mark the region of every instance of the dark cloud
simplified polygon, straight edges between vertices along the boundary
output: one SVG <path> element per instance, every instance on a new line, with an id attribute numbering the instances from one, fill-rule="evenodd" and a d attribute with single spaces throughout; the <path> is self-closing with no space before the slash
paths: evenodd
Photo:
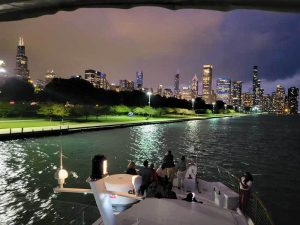
<path id="1" fill-rule="evenodd" d="M 221 12 L 198 10 L 186 10 L 172 11 L 160 8 L 141 7 L 128 10 L 110 9 L 81 9 L 74 12 L 62 12 L 55 15 L 20 21 L 0 23 L 0 58 L 7 62 L 7 69 L 12 73 L 15 66 L 16 45 L 18 36 L 23 35 L 25 40 L 27 54 L 30 61 L 31 78 L 43 78 L 47 69 L 54 69 L 60 76 L 65 77 L 75 74 L 83 74 L 84 69 L 91 68 L 99 69 L 107 73 L 109 81 L 117 82 L 121 78 L 134 79 L 136 70 L 144 70 L 146 86 L 155 88 L 161 83 L 167 86 L 172 86 L 175 72 L 179 69 L 182 75 L 181 83 L 187 85 L 195 73 L 201 78 L 203 64 L 214 64 L 214 77 L 227 76 L 235 80 L 251 81 L 252 65 L 258 65 L 261 77 L 271 82 L 280 79 L 292 79 L 299 69 L 297 61 L 300 55 L 300 45 L 297 40 L 300 32 L 300 18 L 299 14 L 275 13 L 256 11 L 234 11 L 225 13 Z"/>

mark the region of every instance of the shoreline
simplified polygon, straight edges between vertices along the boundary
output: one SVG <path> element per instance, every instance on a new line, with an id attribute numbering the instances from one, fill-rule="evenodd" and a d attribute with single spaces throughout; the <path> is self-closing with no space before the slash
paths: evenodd
<path id="1" fill-rule="evenodd" d="M 40 137 L 53 136 L 65 135 L 75 133 L 92 131 L 123 128 L 130 127 L 157 124 L 162 124 L 182 122 L 188 121 L 199 120 L 205 120 L 219 118 L 226 118 L 239 117 L 243 115 L 223 115 L 221 116 L 202 117 L 182 118 L 172 118 L 168 119 L 151 121 L 125 122 L 114 123 L 102 124 L 93 124 L 88 126 L 87 124 L 83 125 L 62 125 L 56 126 L 36 127 L 5 129 L 9 132 L 0 133 L 0 141 L 14 140 L 18 139 L 31 138 L 36 138 Z M 13 129 L 18 130 L 17 132 L 13 132 Z"/>

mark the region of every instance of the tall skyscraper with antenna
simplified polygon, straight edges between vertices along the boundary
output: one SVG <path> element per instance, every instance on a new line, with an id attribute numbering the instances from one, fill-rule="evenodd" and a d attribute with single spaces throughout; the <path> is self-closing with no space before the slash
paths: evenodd
<path id="1" fill-rule="evenodd" d="M 179 96 L 180 92 L 179 84 L 180 78 L 180 73 L 178 69 L 176 75 L 175 73 L 174 82 L 174 96 L 177 97 Z"/>
<path id="2" fill-rule="evenodd" d="M 253 90 L 253 106 L 257 106 L 257 107 L 261 108 L 262 95 L 261 82 L 261 81 L 258 76 L 258 68 L 257 66 L 253 66 L 253 86 L 252 84 Z"/>
<path id="3" fill-rule="evenodd" d="M 21 78 L 27 81 L 30 79 L 28 67 L 28 59 L 26 55 L 25 54 L 25 47 L 23 37 L 19 37 L 19 40 L 17 48 L 16 63 L 15 73 L 17 77 Z"/>

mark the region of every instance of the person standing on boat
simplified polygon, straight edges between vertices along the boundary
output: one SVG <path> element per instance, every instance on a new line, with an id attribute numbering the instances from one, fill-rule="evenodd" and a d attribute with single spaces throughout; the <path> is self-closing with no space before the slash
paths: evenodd
<path id="1" fill-rule="evenodd" d="M 245 213 L 248 201 L 249 201 L 252 185 L 253 181 L 253 177 L 252 176 L 249 172 L 245 172 L 245 174 L 240 178 L 239 189 L 240 189 L 239 194 L 239 207 L 242 212 Z"/>
<path id="2" fill-rule="evenodd" d="M 144 195 L 144 191 L 147 190 L 147 189 L 151 183 L 153 179 L 153 175 L 152 171 L 148 166 L 149 163 L 148 160 L 145 160 L 143 164 L 145 166 L 139 171 L 139 175 L 142 176 L 142 184 L 140 190 L 141 190 L 141 194 Z"/>
<path id="3" fill-rule="evenodd" d="M 156 171 L 157 176 L 158 178 L 158 182 L 162 185 L 164 186 L 168 183 L 167 170 L 164 162 Z"/>
<path id="4" fill-rule="evenodd" d="M 131 161 L 128 165 L 127 168 L 126 174 L 134 175 L 138 175 L 137 174 L 135 167 L 135 163 Z"/>
<path id="5" fill-rule="evenodd" d="M 176 166 L 177 170 L 178 185 L 178 189 L 184 188 L 183 187 L 183 183 L 187 169 L 187 163 L 185 157 L 186 156 L 182 156 L 180 161 L 179 162 Z"/>
<path id="6" fill-rule="evenodd" d="M 166 168 L 167 170 L 167 174 L 168 180 L 172 185 L 174 177 L 176 171 L 174 162 L 174 158 L 171 151 L 169 150 L 167 154 L 164 156 L 163 163 L 165 163 Z"/>

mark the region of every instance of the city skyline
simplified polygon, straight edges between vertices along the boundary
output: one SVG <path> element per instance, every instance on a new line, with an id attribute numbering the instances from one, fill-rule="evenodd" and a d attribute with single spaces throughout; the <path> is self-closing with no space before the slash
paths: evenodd
<path id="1" fill-rule="evenodd" d="M 142 70 L 144 74 L 144 86 L 156 88 L 159 84 L 173 88 L 174 76 L 178 68 L 180 72 L 180 86 L 188 86 L 195 73 L 201 81 L 203 65 L 210 64 L 214 66 L 213 83 L 213 88 L 216 88 L 216 80 L 224 74 L 234 80 L 243 80 L 243 92 L 251 90 L 252 66 L 257 64 L 260 69 L 260 77 L 265 93 L 271 93 L 278 83 L 287 88 L 291 86 L 299 87 L 300 77 L 296 61 L 300 47 L 295 41 L 300 25 L 298 15 L 290 14 L 253 11 L 248 10 L 223 13 L 203 10 L 187 10 L 171 11 L 159 8 L 147 7 L 141 7 L 128 10 L 108 9 L 81 9 L 74 12 L 61 12 L 55 15 L 20 21 L 0 23 L 0 27 L 3 32 L 0 44 L 1 59 L 5 61 L 8 74 L 12 74 L 15 66 L 15 47 L 19 36 L 23 36 L 26 44 L 26 54 L 29 59 L 29 67 L 31 79 L 43 79 L 47 70 L 54 70 L 59 77 L 67 78 L 73 75 L 84 74 L 85 69 L 93 69 L 103 71 L 107 74 L 107 79 L 111 82 L 117 83 L 121 80 L 126 79 L 134 81 L 136 72 Z M 235 48 L 231 48 L 228 41 L 235 41 Z M 107 20 L 98 22 L 100 15 Z M 264 19 L 266 25 L 259 23 L 259 19 Z M 242 21 L 238 24 L 234 21 L 238 18 Z M 236 40 L 232 36 L 240 32 Z M 154 25 L 160 18 L 163 22 Z M 229 56 L 227 54 L 227 47 L 230 47 Z M 241 26 L 249 25 L 247 30 Z M 241 39 L 250 34 L 248 39 Z M 91 26 L 84 26 L 90 22 Z M 248 43 L 249 37 L 253 41 Z M 265 53 L 269 53 L 269 58 Z"/>

